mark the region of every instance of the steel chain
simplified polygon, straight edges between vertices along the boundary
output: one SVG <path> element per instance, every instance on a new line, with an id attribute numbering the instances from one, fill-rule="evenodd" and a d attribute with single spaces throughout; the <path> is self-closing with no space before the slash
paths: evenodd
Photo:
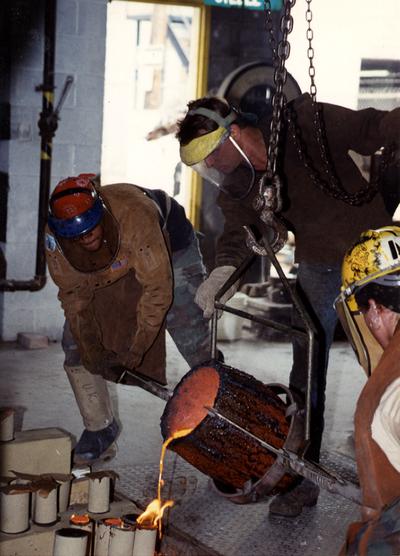
<path id="1" fill-rule="evenodd" d="M 311 179 L 318 188 L 328 195 L 334 198 L 354 206 L 359 206 L 371 201 L 378 191 L 378 185 L 380 176 L 387 165 L 390 153 L 382 159 L 383 164 L 375 179 L 371 180 L 367 185 L 355 193 L 349 193 L 345 188 L 335 172 L 333 163 L 330 157 L 326 133 L 321 112 L 321 108 L 316 98 L 317 92 L 315 81 L 314 50 L 312 43 L 314 36 L 311 24 L 313 17 L 311 6 L 312 0 L 306 0 L 307 5 L 306 16 L 307 26 L 306 37 L 308 42 L 307 55 L 309 61 L 310 95 L 312 100 L 314 115 L 313 122 L 316 134 L 315 134 L 322 164 L 322 172 L 326 178 L 324 179 L 321 175 L 314 167 L 311 158 L 307 155 L 305 143 L 301 138 L 300 131 L 296 125 L 295 117 L 293 112 L 286 111 L 286 120 L 288 121 L 291 134 L 295 143 L 297 152 L 300 159 L 308 171 Z"/>
<path id="2" fill-rule="evenodd" d="M 282 125 L 282 113 L 286 100 L 283 89 L 287 78 L 287 71 L 285 67 L 285 63 L 290 54 L 290 44 L 287 37 L 293 28 L 293 18 L 291 15 L 291 10 L 297 0 L 284 0 L 284 12 L 281 18 L 280 23 L 281 39 L 277 46 L 273 31 L 272 18 L 271 0 L 264 0 L 264 4 L 266 16 L 266 24 L 273 58 L 275 91 L 272 100 L 272 117 L 270 127 L 270 133 L 268 145 L 266 176 L 271 179 L 275 174 L 278 152 L 279 138 Z"/>
<path id="3" fill-rule="evenodd" d="M 314 102 L 316 102 L 316 98 L 317 90 L 315 82 L 315 68 L 313 64 L 314 54 L 314 50 L 312 45 L 312 41 L 314 37 L 313 32 L 311 25 L 312 18 L 311 3 L 312 0 L 306 0 L 307 4 L 306 17 L 307 25 L 306 36 L 308 43 L 307 55 L 309 62 L 309 66 L 308 71 L 310 79 L 310 94 Z"/>
<path id="4" fill-rule="evenodd" d="M 272 117 L 270 127 L 270 135 L 268 143 L 266 170 L 259 183 L 259 190 L 253 201 L 253 207 L 259 214 L 260 220 L 267 229 L 274 231 L 274 237 L 271 242 L 271 247 L 275 253 L 283 247 L 287 239 L 287 230 L 284 224 L 275 213 L 280 212 L 282 207 L 281 188 L 281 181 L 276 171 L 280 134 L 282 126 L 283 110 L 286 104 L 284 89 L 287 77 L 285 63 L 290 53 L 290 45 L 287 38 L 293 27 L 293 19 L 291 15 L 291 9 L 297 0 L 284 0 L 284 12 L 280 20 L 281 40 L 277 43 L 273 31 L 272 12 L 270 0 L 264 0 L 266 19 L 266 25 L 273 59 L 275 91 L 272 100 Z M 247 244 L 252 251 L 260 255 L 267 255 L 265 248 L 258 244 L 251 230 L 247 229 Z M 265 236 L 269 235 L 266 230 Z"/>
<path id="5" fill-rule="evenodd" d="M 325 180 L 315 168 L 312 160 L 306 150 L 305 143 L 300 134 L 300 129 L 296 122 L 295 112 L 287 107 L 285 111 L 285 118 L 289 125 L 289 129 L 295 145 L 297 152 L 299 158 L 307 170 L 312 181 L 319 189 L 333 198 L 354 206 L 360 206 L 372 200 L 379 190 L 379 184 L 382 178 L 383 173 L 392 162 L 394 150 L 394 146 L 390 146 L 384 149 L 378 170 L 373 179 L 357 192 L 353 194 L 347 192 L 342 186 L 338 178 L 332 174 L 333 170 L 332 163 L 329 164 L 329 182 Z M 321 121 L 315 125 L 323 125 Z"/>

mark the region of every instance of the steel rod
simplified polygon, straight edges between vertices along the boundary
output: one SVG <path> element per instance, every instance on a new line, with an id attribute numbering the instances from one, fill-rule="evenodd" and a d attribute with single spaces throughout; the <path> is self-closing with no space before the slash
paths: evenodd
<path id="1" fill-rule="evenodd" d="M 162 386 L 149 378 L 145 378 L 137 374 L 133 371 L 125 369 L 122 373 L 117 383 L 123 384 L 123 381 L 126 375 L 128 375 L 134 379 L 139 384 L 134 384 L 140 387 L 150 393 L 166 401 L 167 401 L 172 397 L 173 393 L 169 389 Z"/>
<path id="2" fill-rule="evenodd" d="M 204 406 L 208 413 L 212 417 L 217 417 L 224 421 L 254 440 L 260 445 L 280 458 L 283 464 L 296 473 L 310 480 L 331 493 L 338 494 L 358 504 L 361 504 L 361 491 L 357 485 L 344 480 L 333 475 L 327 470 L 312 462 L 303 459 L 295 453 L 280 448 L 276 448 L 253 434 L 213 408 L 208 406 Z"/>

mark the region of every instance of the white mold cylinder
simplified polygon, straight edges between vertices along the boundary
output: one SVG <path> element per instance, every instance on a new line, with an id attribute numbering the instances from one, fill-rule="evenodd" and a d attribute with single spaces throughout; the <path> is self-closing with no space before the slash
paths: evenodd
<path id="1" fill-rule="evenodd" d="M 88 541 L 88 554 L 92 554 L 92 549 L 94 533 L 94 522 L 88 514 L 75 514 L 75 513 L 70 516 L 70 520 L 69 527 L 74 528 L 88 532 L 89 536 Z"/>
<path id="2" fill-rule="evenodd" d="M 154 556 L 154 554 L 157 536 L 157 529 L 150 529 L 140 528 L 138 525 L 136 528 L 133 552 L 133 556 Z"/>
<path id="3" fill-rule="evenodd" d="M 65 512 L 68 509 L 70 496 L 71 486 L 71 481 L 69 480 L 63 482 L 59 484 L 58 495 L 58 512 L 61 513 Z"/>
<path id="4" fill-rule="evenodd" d="M 42 494 L 41 495 L 41 491 L 37 491 L 34 497 L 35 499 L 34 504 L 33 517 L 33 521 L 38 525 L 45 525 L 49 526 L 54 524 L 57 520 L 58 516 L 57 507 L 57 494 L 58 488 L 54 488 L 47 492 L 47 491 Z"/>
<path id="5" fill-rule="evenodd" d="M 105 513 L 109 511 L 110 505 L 110 477 L 104 476 L 100 478 L 89 478 L 88 508 L 88 511 L 92 513 Z"/>
<path id="6" fill-rule="evenodd" d="M 86 556 L 87 552 L 89 533 L 83 530 L 72 528 L 63 528 L 56 531 L 55 534 L 53 550 L 53 556 Z"/>
<path id="7" fill-rule="evenodd" d="M 133 547 L 134 545 L 135 531 L 133 527 L 126 526 L 120 527 L 116 526 L 112 526 L 110 531 L 110 535 L 109 548 L 108 556 L 132 556 Z"/>
<path id="8" fill-rule="evenodd" d="M 109 550 L 110 532 L 111 526 L 103 522 L 105 521 L 96 521 L 95 531 L 94 552 L 95 556 L 109 556 Z"/>
<path id="9" fill-rule="evenodd" d="M 5 442 L 14 440 L 14 415 L 15 411 L 11 408 L 4 408 L 0 410 L 0 441 Z"/>
<path id="10" fill-rule="evenodd" d="M 21 533 L 29 529 L 30 492 L 26 490 L 26 492 L 15 490 L 11 487 L 4 491 L 0 492 L 0 530 L 5 533 Z"/>

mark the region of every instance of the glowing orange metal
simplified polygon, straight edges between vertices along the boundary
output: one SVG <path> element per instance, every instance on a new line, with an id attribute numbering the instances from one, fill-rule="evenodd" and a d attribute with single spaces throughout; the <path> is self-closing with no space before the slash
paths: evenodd
<path id="1" fill-rule="evenodd" d="M 90 522 L 90 516 L 87 514 L 75 514 L 75 513 L 70 516 L 70 523 L 76 525 L 88 525 Z"/>
<path id="2" fill-rule="evenodd" d="M 161 495 L 161 491 L 163 484 L 162 476 L 164 464 L 164 460 L 167 447 L 173 440 L 187 435 L 194 429 L 183 429 L 175 432 L 163 443 L 161 452 L 158 485 L 157 498 L 152 501 L 146 508 L 144 512 L 138 517 L 136 521 L 139 526 L 143 528 L 154 529 L 158 528 L 161 536 L 161 526 L 163 514 L 166 508 L 174 506 L 174 501 L 168 500 L 162 504 Z"/>

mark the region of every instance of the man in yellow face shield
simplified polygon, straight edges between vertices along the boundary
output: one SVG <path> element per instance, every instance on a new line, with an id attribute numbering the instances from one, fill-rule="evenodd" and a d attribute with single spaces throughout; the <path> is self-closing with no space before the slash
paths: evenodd
<path id="1" fill-rule="evenodd" d="M 340 268 L 344 252 L 367 227 L 378 228 L 387 224 L 391 217 L 376 184 L 366 181 L 349 153 L 373 156 L 382 147 L 395 157 L 400 155 L 400 107 L 388 112 L 369 108 L 357 111 L 321 102 L 315 106 L 309 94 L 303 94 L 286 104 L 282 124 L 277 161 L 277 172 L 282 181 L 282 206 L 279 215 L 295 236 L 296 290 L 314 323 L 317 332 L 312 364 L 310 442 L 305 454 L 306 458 L 318 463 L 324 424 L 326 377 L 329 352 L 333 340 L 337 318 L 333 304 L 341 283 Z M 266 113 L 259 118 L 254 114 L 244 113 L 219 97 L 205 97 L 190 102 L 185 117 L 177 124 L 181 161 L 219 188 L 217 203 L 224 217 L 224 229 L 217 241 L 215 267 L 197 291 L 195 301 L 203 309 L 205 317 L 210 317 L 214 309 L 214 296 L 249 253 L 246 242 L 245 226 L 262 236 L 259 208 L 259 186 L 266 170 L 269 146 L 270 122 Z M 305 507 L 314 505 L 318 498 L 318 487 L 305 479 L 292 490 L 275 497 L 269 506 L 270 514 L 296 518 Z M 289 381 L 290 388 L 305 399 L 307 385 L 307 343 L 300 338 L 293 337 L 293 364 Z M 292 326 L 302 328 L 304 324 L 295 309 L 292 313 Z M 221 299 L 225 303 L 237 290 L 236 282 Z M 323 118 L 323 131 L 316 123 L 316 107 Z M 325 135 L 327 149 L 323 153 L 320 134 Z M 328 154 L 334 170 L 326 163 Z"/>
<path id="2" fill-rule="evenodd" d="M 335 303 L 339 317 L 360 362 L 369 376 L 368 380 L 359 397 L 354 420 L 356 457 L 362 496 L 361 521 L 350 525 L 341 555 L 400 554 L 400 228 L 393 226 L 364 232 L 354 246 L 346 253 L 342 268 L 342 290 Z"/>

